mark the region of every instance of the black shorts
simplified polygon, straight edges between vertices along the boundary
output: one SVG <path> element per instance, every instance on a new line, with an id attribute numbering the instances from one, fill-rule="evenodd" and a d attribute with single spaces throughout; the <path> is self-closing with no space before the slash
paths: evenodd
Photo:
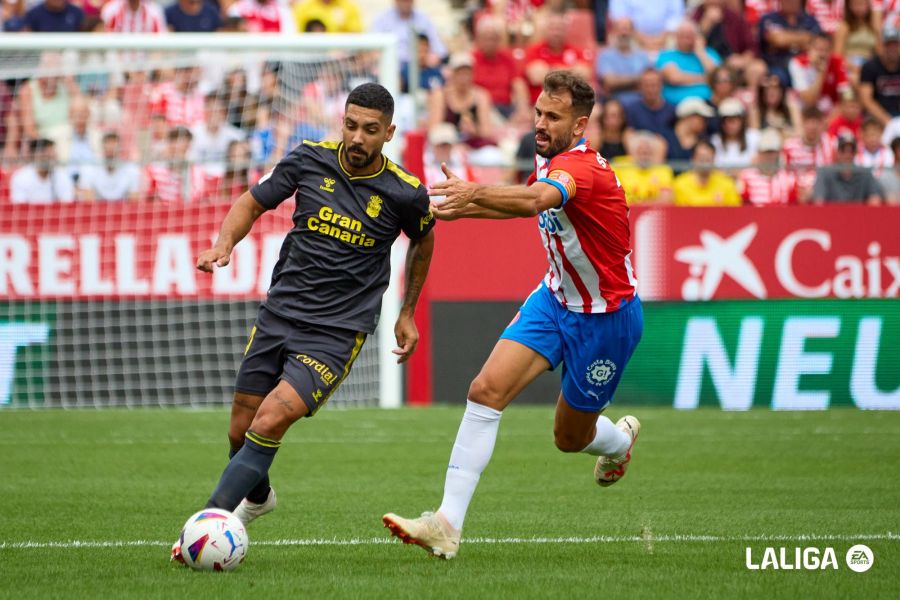
<path id="1" fill-rule="evenodd" d="M 250 335 L 238 373 L 235 386 L 237 392 L 265 397 L 282 379 L 292 386 L 310 410 L 307 416 L 312 416 L 331 396 L 347 376 L 366 339 L 366 334 L 344 329 L 287 320 L 272 312 L 261 305 Z"/>

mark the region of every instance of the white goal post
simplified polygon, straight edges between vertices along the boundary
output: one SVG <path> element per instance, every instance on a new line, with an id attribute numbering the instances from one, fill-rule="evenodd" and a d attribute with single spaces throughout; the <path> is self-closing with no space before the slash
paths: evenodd
<path id="1" fill-rule="evenodd" d="M 58 206 L 62 217 L 55 217 L 51 208 L 0 205 L 0 260 L 26 259 L 29 281 L 19 281 L 0 270 L 0 407 L 208 406 L 230 402 L 230 390 L 243 345 L 236 347 L 236 356 L 215 356 L 248 333 L 254 306 L 265 292 L 258 287 L 239 297 L 230 292 L 218 297 L 215 287 L 197 293 L 173 283 L 170 293 L 161 293 L 150 279 L 146 294 L 121 287 L 119 258 L 128 243 L 112 224 L 107 232 L 92 229 L 103 220 L 104 202 L 92 202 L 90 211 L 79 202 Z M 322 91 L 325 79 L 349 85 L 373 79 L 385 86 L 400 104 L 400 68 L 395 38 L 387 34 L 317 34 L 283 35 L 223 33 L 219 34 L 21 34 L 0 36 L 0 81 L 13 82 L 53 76 L 70 77 L 83 91 L 95 83 L 108 91 L 124 73 L 143 70 L 147 74 L 189 66 L 206 78 L 206 69 L 223 73 L 240 65 L 257 65 L 260 71 L 278 66 L 278 97 L 264 106 L 265 82 L 251 66 L 245 68 L 248 87 L 263 85 L 249 110 L 258 121 L 263 106 L 290 131 L 283 137 L 291 141 L 311 130 L 333 139 L 340 122 L 324 123 L 330 107 L 347 89 Z M 402 368 L 396 362 L 393 326 L 399 312 L 406 241 L 401 238 L 392 250 L 392 278 L 383 302 L 379 326 L 367 343 L 350 376 L 328 405 L 398 407 L 403 401 Z M 137 139 L 134 162 L 143 170 L 151 161 L 140 144 L 153 136 L 137 121 L 132 123 L 122 97 L 109 100 L 119 104 L 117 131 Z M 160 202 L 133 203 L 134 219 L 153 220 L 153 227 L 168 240 L 167 227 L 180 226 L 175 215 L 160 216 Z M 71 264 L 61 266 L 53 277 L 66 284 L 55 290 L 45 290 L 40 272 L 49 243 Z M 101 295 L 84 289 L 89 250 L 98 256 L 94 283 L 110 284 Z M 177 397 L 177 388 L 198 371 L 205 391 Z M 163 338 L 161 322 L 168 314 L 185 316 L 186 322 L 165 326 L 175 338 Z M 25 160 L 7 149 L 3 166 L 7 176 Z M 138 260 L 132 283 L 160 268 Z M 255 263 L 260 270 L 273 265 L 262 248 L 274 247 L 257 239 L 260 254 Z M 384 152 L 398 160 L 403 132 L 399 131 Z M 252 159 L 256 174 L 271 166 L 278 156 Z M 42 57 L 53 54 L 62 57 L 49 72 Z M 122 219 L 122 202 L 108 202 L 114 218 Z M 199 334 L 205 314 L 211 320 L 209 333 Z M 196 368 L 182 364 L 195 355 L 203 356 Z M 182 180 L 187 198 L 194 180 L 187 175 Z M 196 226 L 217 231 L 209 216 Z M 88 96 L 90 102 L 107 102 L 103 92 Z M 271 146 L 283 152 L 290 149 L 284 140 Z M 303 104 L 304 96 L 310 89 L 320 94 Z M 80 170 L 70 167 L 77 185 Z M 161 385 L 173 398 L 155 389 Z"/>

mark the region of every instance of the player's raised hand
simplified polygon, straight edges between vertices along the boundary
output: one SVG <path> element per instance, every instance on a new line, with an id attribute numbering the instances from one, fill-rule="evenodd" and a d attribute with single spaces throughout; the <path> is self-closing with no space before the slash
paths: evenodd
<path id="1" fill-rule="evenodd" d="M 391 351 L 398 356 L 397 363 L 401 364 L 407 361 L 414 351 L 418 342 L 419 336 L 413 317 L 405 313 L 401 313 L 395 325 L 395 335 L 398 347 Z"/>
<path id="2" fill-rule="evenodd" d="M 211 273 L 214 266 L 223 267 L 227 266 L 230 262 L 230 253 L 227 249 L 216 246 L 200 253 L 197 262 L 197 268 L 202 271 Z"/>
<path id="3" fill-rule="evenodd" d="M 457 176 L 447 167 L 446 163 L 441 163 L 441 169 L 447 177 L 446 181 L 436 183 L 429 187 L 428 195 L 434 197 L 445 197 L 441 200 L 436 200 L 431 204 L 440 211 L 447 211 L 463 208 L 473 202 L 476 190 L 479 188 L 478 184 L 464 181 Z"/>

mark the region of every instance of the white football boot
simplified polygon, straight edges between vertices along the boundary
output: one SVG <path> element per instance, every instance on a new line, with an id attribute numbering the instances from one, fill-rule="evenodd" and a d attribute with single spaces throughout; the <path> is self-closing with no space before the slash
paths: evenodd
<path id="1" fill-rule="evenodd" d="M 417 544 L 432 555 L 445 559 L 452 559 L 458 554 L 460 539 L 460 532 L 452 527 L 443 516 L 432 512 L 424 512 L 421 517 L 414 519 L 407 519 L 392 513 L 385 514 L 382 520 L 393 536 L 400 538 L 404 544 Z"/>
<path id="2" fill-rule="evenodd" d="M 631 458 L 634 444 L 640 431 L 640 423 L 636 417 L 628 415 L 623 417 L 616 422 L 616 426 L 631 437 L 631 442 L 625 454 L 617 458 L 602 456 L 598 457 L 594 470 L 594 478 L 599 485 L 604 487 L 612 485 L 624 476 Z"/>
<path id="3" fill-rule="evenodd" d="M 268 495 L 264 503 L 259 504 L 248 501 L 245 497 L 232 513 L 246 526 L 257 518 L 272 511 L 276 508 L 277 501 L 274 489 L 270 487 Z"/>

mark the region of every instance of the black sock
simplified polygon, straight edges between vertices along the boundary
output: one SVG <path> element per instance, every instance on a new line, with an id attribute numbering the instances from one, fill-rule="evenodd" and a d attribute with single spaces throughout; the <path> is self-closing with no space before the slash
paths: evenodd
<path id="1" fill-rule="evenodd" d="M 255 487 L 247 494 L 246 498 L 251 502 L 258 504 L 262 504 L 267 500 L 269 492 L 271 488 L 268 474 L 267 472 Z M 229 460 L 231 460 L 237 453 L 240 449 L 231 448 L 229 452 Z"/>
<path id="2" fill-rule="evenodd" d="M 217 486 L 206 505 L 206 508 L 217 508 L 233 511 L 247 494 L 263 479 L 271 465 L 281 441 L 270 439 L 248 430 L 244 445 L 231 460 L 224 471 Z"/>

